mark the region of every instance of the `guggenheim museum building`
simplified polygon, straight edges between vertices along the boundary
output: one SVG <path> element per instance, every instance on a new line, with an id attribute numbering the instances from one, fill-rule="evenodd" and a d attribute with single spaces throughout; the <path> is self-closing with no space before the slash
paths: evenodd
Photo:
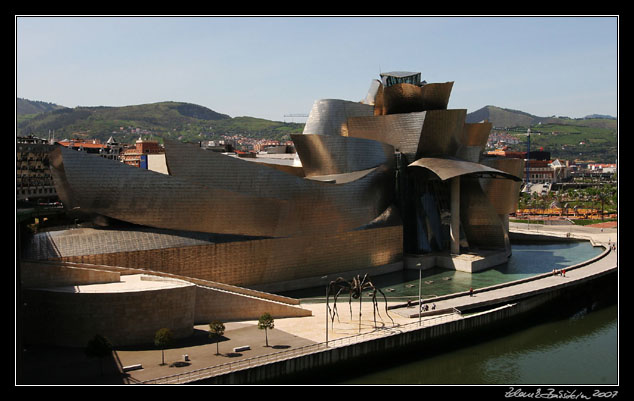
<path id="1" fill-rule="evenodd" d="M 376 275 L 406 268 L 444 267 L 474 272 L 506 261 L 511 252 L 508 231 L 508 214 L 516 211 L 524 160 L 482 156 L 492 125 L 488 122 L 466 123 L 466 109 L 447 109 L 454 82 L 426 83 L 417 72 L 390 72 L 372 81 L 367 96 L 361 101 L 322 99 L 314 102 L 302 134 L 291 135 L 301 165 L 285 166 L 233 157 L 191 144 L 165 140 L 165 159 L 168 175 L 58 146 L 48 156 L 56 190 L 67 212 L 91 216 L 99 225 L 38 233 L 32 238 L 23 256 L 22 279 L 28 304 L 25 310 L 25 325 L 51 325 L 67 334 L 52 341 L 65 344 L 81 344 L 97 332 L 108 333 L 109 327 L 129 327 L 109 334 L 115 344 L 142 342 L 162 325 L 172 324 L 177 335 L 186 336 L 194 323 L 250 318 L 266 309 L 276 316 L 297 316 L 305 313 L 298 304 L 271 293 L 321 285 L 334 278 L 365 274 Z M 145 289 L 132 285 L 132 276 L 150 287 Z M 147 320 L 145 332 L 136 324 L 141 315 Z M 128 286 L 120 290 L 108 290 L 108 284 L 121 286 L 126 281 Z M 271 306 L 276 302 L 287 302 L 289 307 Z"/>

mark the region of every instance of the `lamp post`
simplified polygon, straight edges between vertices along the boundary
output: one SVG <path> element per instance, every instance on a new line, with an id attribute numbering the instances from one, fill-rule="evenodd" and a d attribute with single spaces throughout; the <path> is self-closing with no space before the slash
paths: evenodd
<path id="1" fill-rule="evenodd" d="M 326 322 L 326 329 L 325 333 L 326 337 L 326 347 L 328 347 L 328 326 L 329 312 L 328 299 L 329 291 L 329 287 L 327 284 L 326 289 L 326 296 L 325 300 L 326 308 L 326 312 L 325 316 Z M 327 275 L 322 277 L 320 278 L 322 279 L 327 279 Z"/>
<path id="2" fill-rule="evenodd" d="M 416 264 L 419 270 L 419 290 L 418 299 L 419 319 L 419 327 L 421 324 L 421 311 L 422 307 L 421 303 L 422 279 L 422 271 L 421 264 L 420 262 Z"/>

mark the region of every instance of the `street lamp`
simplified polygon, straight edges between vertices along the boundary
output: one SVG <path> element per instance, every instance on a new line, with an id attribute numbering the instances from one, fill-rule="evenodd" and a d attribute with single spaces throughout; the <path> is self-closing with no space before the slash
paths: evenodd
<path id="1" fill-rule="evenodd" d="M 422 271 L 421 264 L 420 262 L 416 264 L 416 266 L 419 270 L 419 290 L 418 299 L 419 319 L 419 327 L 421 324 L 421 313 L 422 307 L 421 303 L 422 279 Z"/>
<path id="2" fill-rule="evenodd" d="M 328 326 L 329 312 L 328 299 L 329 291 L 329 287 L 327 284 L 326 289 L 326 299 L 325 297 L 326 312 L 325 316 L 326 322 L 326 347 L 328 347 Z M 321 279 L 327 279 L 327 274 L 326 276 L 322 276 Z"/>

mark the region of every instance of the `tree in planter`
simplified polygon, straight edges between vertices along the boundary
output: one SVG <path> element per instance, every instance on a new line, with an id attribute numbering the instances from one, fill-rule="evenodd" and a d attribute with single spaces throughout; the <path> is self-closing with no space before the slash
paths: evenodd
<path id="1" fill-rule="evenodd" d="M 219 348 L 218 342 L 219 344 L 220 338 L 224 335 L 225 329 L 225 328 L 224 324 L 218 321 L 214 321 L 209 324 L 209 337 L 213 340 L 215 340 L 217 346 L 217 350 L 216 355 L 219 355 Z"/>
<path id="2" fill-rule="evenodd" d="M 104 337 L 97 334 L 89 341 L 85 349 L 85 354 L 90 358 L 98 358 L 100 363 L 100 367 L 101 375 L 103 375 L 103 358 L 112 355 L 112 346 L 108 340 Z"/>
<path id="3" fill-rule="evenodd" d="M 161 348 L 162 354 L 162 361 L 161 365 L 165 365 L 164 358 L 164 349 L 169 346 L 173 339 L 173 335 L 171 331 L 167 328 L 160 328 L 155 334 L 154 345 Z"/>
<path id="4" fill-rule="evenodd" d="M 269 329 L 273 329 L 274 327 L 274 320 L 272 316 L 268 313 L 264 313 L 259 319 L 258 324 L 258 329 L 265 329 L 266 347 L 270 346 L 268 344 L 268 335 L 267 330 Z"/>

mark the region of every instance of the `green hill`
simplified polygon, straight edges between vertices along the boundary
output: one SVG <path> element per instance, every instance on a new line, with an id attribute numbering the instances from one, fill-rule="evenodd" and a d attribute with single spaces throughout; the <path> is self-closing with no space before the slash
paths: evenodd
<path id="1" fill-rule="evenodd" d="M 141 135 L 157 138 L 176 138 L 188 141 L 217 138 L 221 135 L 240 135 L 248 137 L 284 140 L 290 138 L 290 134 L 303 132 L 303 124 L 279 122 L 250 117 L 232 117 L 195 104 L 179 102 L 166 102 L 120 107 L 84 107 L 68 108 L 48 103 L 18 99 L 17 116 L 17 136 L 33 135 L 47 139 L 50 131 L 56 139 L 71 138 L 98 139 L 105 142 L 112 135 L 117 141 L 131 143 Z M 487 106 L 468 114 L 466 122 L 490 121 L 494 127 L 493 132 L 506 132 L 520 139 L 520 144 L 515 146 L 519 150 L 525 150 L 525 134 L 528 128 L 535 134 L 531 136 L 531 147 L 549 150 L 554 158 L 591 160 L 613 163 L 617 156 L 617 120 L 608 116 L 574 119 L 563 117 L 539 117 L 524 112 L 492 106 Z"/>
<path id="2" fill-rule="evenodd" d="M 526 135 L 527 130 L 531 128 L 531 149 L 542 148 L 551 153 L 551 157 L 572 160 L 578 159 L 585 160 L 592 160 L 605 163 L 614 163 L 617 158 L 618 150 L 618 122 L 614 117 L 594 115 L 586 118 L 550 117 L 539 117 L 524 112 L 492 106 L 487 106 L 467 115 L 466 122 L 479 122 L 487 119 L 494 127 L 492 132 L 504 132 L 517 137 L 521 143 L 510 148 L 525 151 L 527 146 Z"/>
<path id="3" fill-rule="evenodd" d="M 301 132 L 304 125 L 289 123 L 277 122 L 249 117 L 231 117 L 198 105 L 180 102 L 161 102 L 148 104 L 119 107 L 91 107 L 57 108 L 32 115 L 18 116 L 17 136 L 31 135 L 47 138 L 50 130 L 56 139 L 71 138 L 99 139 L 105 142 L 111 135 L 121 142 L 131 142 L 141 134 L 145 136 L 150 135 L 156 138 L 170 137 L 196 141 L 205 138 L 212 138 L 217 135 L 226 134 L 232 135 L 237 134 L 252 137 L 264 137 L 274 139 L 284 137 L 291 133 Z"/>

